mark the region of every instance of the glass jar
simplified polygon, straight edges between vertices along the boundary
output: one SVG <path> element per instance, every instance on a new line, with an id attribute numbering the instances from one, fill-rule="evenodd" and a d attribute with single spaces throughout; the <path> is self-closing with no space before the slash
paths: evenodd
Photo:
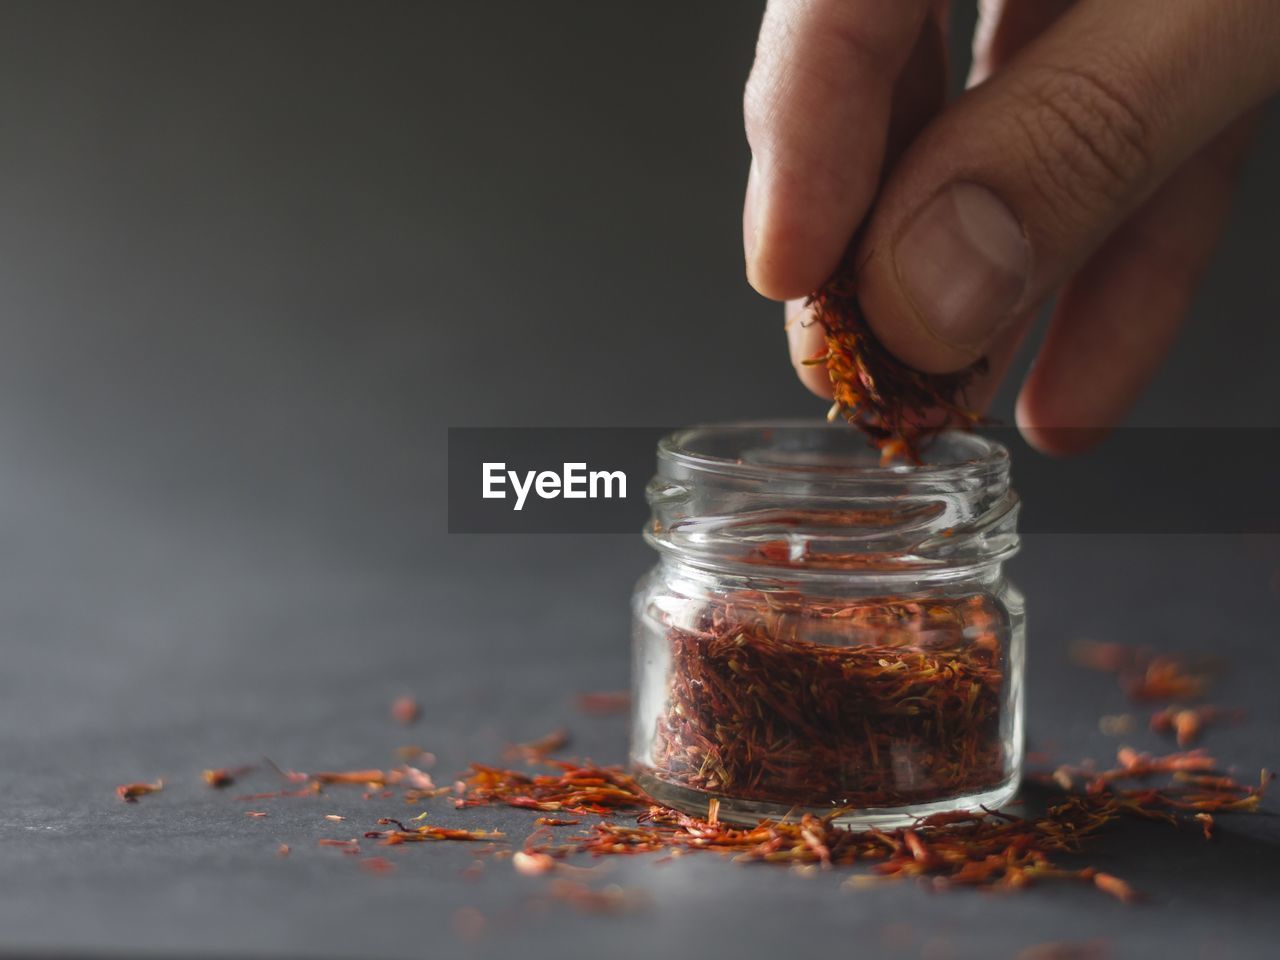
<path id="1" fill-rule="evenodd" d="M 659 442 L 657 475 L 646 490 L 653 515 L 644 537 L 659 553 L 659 562 L 638 584 L 635 595 L 631 765 L 654 799 L 687 813 L 743 823 L 813 811 L 854 827 L 901 825 L 933 813 L 1005 804 L 1018 788 L 1023 748 L 1022 700 L 1025 625 L 1022 595 L 1004 578 L 1003 565 L 1017 550 L 1017 498 L 1009 483 L 1009 452 L 993 441 L 965 432 L 944 433 L 928 448 L 923 465 L 882 465 L 861 436 L 845 425 L 781 423 L 700 427 L 676 432 Z"/>

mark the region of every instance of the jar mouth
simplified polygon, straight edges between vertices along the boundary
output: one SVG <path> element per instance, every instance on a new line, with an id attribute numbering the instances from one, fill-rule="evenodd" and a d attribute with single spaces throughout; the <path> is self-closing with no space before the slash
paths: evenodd
<path id="1" fill-rule="evenodd" d="M 863 436 L 846 424 L 795 420 L 767 421 L 704 425 L 681 429 L 663 438 L 658 445 L 658 457 L 691 469 L 715 474 L 766 479 L 809 479 L 819 484 L 850 487 L 879 483 L 898 484 L 909 476 L 923 481 L 958 482 L 1008 472 L 1009 454 L 1003 445 L 974 433 L 959 430 L 945 431 L 921 450 L 923 463 L 880 463 L 878 451 L 869 445 Z"/>
<path id="2" fill-rule="evenodd" d="M 1010 456 L 1001 444 L 968 431 L 944 431 L 922 451 L 923 464 L 880 464 L 878 452 L 848 425 L 795 421 L 770 421 L 692 427 L 672 433 L 658 444 L 658 472 L 646 491 L 654 515 L 646 538 L 667 556 L 705 566 L 785 569 L 794 572 L 955 570 L 1000 562 L 1015 553 L 1019 542 L 1015 530 L 1018 501 L 1009 484 Z"/>

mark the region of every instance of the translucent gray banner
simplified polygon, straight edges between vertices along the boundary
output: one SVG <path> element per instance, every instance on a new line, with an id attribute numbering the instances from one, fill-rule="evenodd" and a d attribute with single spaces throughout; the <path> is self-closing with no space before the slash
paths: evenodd
<path id="1" fill-rule="evenodd" d="M 1135 534 L 1280 533 L 1280 428 L 1128 428 L 1115 431 L 1089 453 L 1065 459 L 1047 457 L 1030 448 L 1012 428 L 996 427 L 979 430 L 1010 448 L 1013 484 L 1023 503 L 1019 527 L 1023 533 L 1130 533 Z M 448 528 L 450 533 L 636 533 L 649 517 L 644 488 L 655 471 L 655 444 L 670 428 L 465 428 L 448 430 Z"/>

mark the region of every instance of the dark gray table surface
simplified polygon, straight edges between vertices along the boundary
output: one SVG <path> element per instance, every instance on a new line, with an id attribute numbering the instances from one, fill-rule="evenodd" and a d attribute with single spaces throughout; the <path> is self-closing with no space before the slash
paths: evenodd
<path id="1" fill-rule="evenodd" d="M 745 288 L 737 243 L 744 152 L 737 106 L 760 5 L 663 3 L 630 13 L 588 4 L 413 5 L 0 3 L 0 720 L 0 952 L 222 956 L 772 956 L 802 952 L 861 956 L 1002 957 L 1046 940 L 1109 941 L 1114 956 L 1239 957 L 1275 955 L 1280 846 L 1276 797 L 1262 816 L 1222 818 L 1216 840 L 1146 824 L 1120 826 L 1083 859 L 1129 879 L 1148 899 L 1130 908 L 1086 888 L 1048 885 L 1013 896 L 930 892 L 910 884 L 850 892 L 839 874 L 806 877 L 697 856 L 658 866 L 641 857 L 607 861 L 599 878 L 637 892 L 637 908 L 617 916 L 578 912 L 499 860 L 466 880 L 474 851 L 449 843 L 390 849 L 394 873 L 374 875 L 316 839 L 352 836 L 408 808 L 337 788 L 316 799 L 262 802 L 263 819 L 199 782 L 202 768 L 272 760 L 302 770 L 383 766 L 406 741 L 436 752 L 439 778 L 563 724 L 573 731 L 572 753 L 611 763 L 625 758 L 625 720 L 577 714 L 573 695 L 627 685 L 629 588 L 652 558 L 637 536 L 461 537 L 445 533 L 445 426 L 649 424 L 816 413 L 783 360 L 778 310 Z M 1205 745 L 1245 774 L 1278 762 L 1280 545 L 1275 536 L 1122 536 L 1031 535 L 1013 567 L 1030 609 L 1028 727 L 1032 746 L 1068 760 L 1115 753 L 1097 718 L 1128 709 L 1114 681 L 1071 667 L 1066 646 L 1080 636 L 1220 654 L 1228 665 L 1213 699 L 1248 708 L 1247 724 L 1210 731 Z M 1280 275 L 1273 269 L 1277 127 L 1272 115 L 1187 333 L 1134 413 L 1134 423 L 1274 426 Z M 498 828 L 519 841 L 532 816 L 496 808 L 461 812 L 434 800 L 440 823 Z M 162 776 L 165 792 L 128 806 L 114 796 L 116 784 Z M 411 731 L 390 722 L 388 702 L 409 692 L 425 709 Z M 482 937 L 458 936 L 459 909 L 487 917 Z M 1139 730 L 1135 746 L 1163 745 Z"/>
<path id="2" fill-rule="evenodd" d="M 1001 956 L 1040 941 L 1105 939 L 1117 955 L 1272 956 L 1280 880 L 1280 825 L 1273 815 L 1221 817 L 1218 838 L 1207 844 L 1195 830 L 1126 823 L 1081 859 L 1129 879 L 1149 900 L 1126 907 L 1088 888 L 1045 886 L 1010 897 L 968 891 L 937 895 L 910 884 L 855 891 L 841 889 L 842 872 L 810 878 L 698 856 L 656 866 L 644 858 L 607 860 L 593 884 L 621 884 L 640 905 L 622 915 L 591 915 L 548 899 L 545 879 L 518 876 L 507 862 L 491 860 L 476 880 L 461 877 L 476 855 L 465 845 L 421 845 L 382 851 L 396 863 L 394 874 L 370 875 L 339 850 L 316 847 L 319 837 L 356 837 L 379 817 L 417 813 L 397 801 L 363 800 L 358 789 L 332 789 L 322 797 L 241 803 L 200 783 L 200 769 L 270 758 L 303 770 L 385 766 L 395 746 L 415 742 L 438 752 L 442 779 L 472 760 L 500 761 L 504 744 L 568 725 L 575 753 L 606 762 L 624 759 L 624 720 L 576 713 L 574 692 L 622 687 L 627 680 L 626 607 L 628 580 L 648 559 L 632 539 L 446 542 L 440 551 L 375 560 L 342 543 L 280 542 L 261 515 L 201 533 L 199 551 L 182 521 L 149 525 L 118 503 L 92 512 L 103 519 L 87 538 L 87 518 L 30 491 L 28 524 L 8 541 L 26 560 L 5 565 L 3 617 L 10 644 L 0 708 L 5 748 L 0 925 L 4 946 L 134 952 L 141 950 L 324 956 L 647 955 L 657 952 L 767 956 L 802 945 L 884 956 Z M 1097 716 L 1128 709 L 1113 681 L 1068 665 L 1064 645 L 1072 637 L 1137 638 L 1174 649 L 1213 650 L 1233 665 L 1218 687 L 1223 702 L 1249 706 L 1247 726 L 1211 731 L 1205 744 L 1243 772 L 1275 762 L 1277 652 L 1274 641 L 1276 544 L 1253 540 L 1042 537 L 1030 542 L 1017 570 L 1031 600 L 1029 724 L 1032 745 L 1066 758 L 1108 757 L 1120 742 L 1098 733 Z M 435 823 L 501 829 L 517 842 L 533 829 L 531 813 L 491 809 L 457 811 L 443 798 L 425 803 Z M 405 691 L 420 697 L 425 717 L 409 732 L 391 723 L 386 706 Z M 166 777 L 165 792 L 128 806 L 113 796 L 117 782 Z M 488 920 L 481 938 L 459 937 L 454 927 L 461 908 L 478 908 Z M 1162 741 L 1142 730 L 1125 741 L 1157 749 Z M 262 774 L 244 788 L 275 789 L 273 778 Z"/>

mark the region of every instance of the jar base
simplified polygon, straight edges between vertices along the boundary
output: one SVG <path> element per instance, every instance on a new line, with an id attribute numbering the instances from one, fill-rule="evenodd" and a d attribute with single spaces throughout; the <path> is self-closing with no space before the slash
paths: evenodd
<path id="1" fill-rule="evenodd" d="M 670 783 L 642 769 L 636 769 L 635 779 L 653 799 L 666 806 L 691 816 L 706 818 L 710 799 L 719 799 L 718 819 L 732 824 L 753 826 L 761 820 L 795 820 L 806 814 L 827 818 L 832 812 L 831 807 L 808 807 L 742 799 L 696 790 Z M 944 799 L 889 808 L 869 808 L 844 811 L 830 821 L 835 825 L 853 830 L 888 829 L 912 826 L 925 817 L 964 810 L 997 809 L 1012 800 L 1020 784 L 1016 775 L 988 790 Z"/>

